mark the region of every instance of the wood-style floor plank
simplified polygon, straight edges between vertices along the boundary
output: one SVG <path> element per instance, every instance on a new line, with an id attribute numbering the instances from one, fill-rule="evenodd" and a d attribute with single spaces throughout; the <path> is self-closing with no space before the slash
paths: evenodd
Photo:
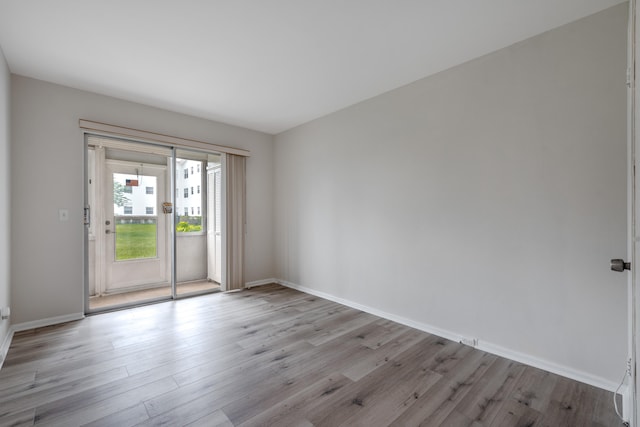
<path id="1" fill-rule="evenodd" d="M 187 427 L 234 427 L 230 420 L 226 416 L 222 410 L 218 410 L 207 416 L 188 424 Z"/>
<path id="2" fill-rule="evenodd" d="M 334 393 L 346 386 L 352 383 L 352 381 L 338 373 L 328 375 L 299 392 L 298 392 L 275 404 L 239 425 L 242 426 L 290 426 L 302 424 L 307 424 L 312 425 L 307 419 L 301 419 L 301 414 L 307 416 L 312 413 L 314 408 L 326 406 Z"/>
<path id="3" fill-rule="evenodd" d="M 83 320 L 15 334 L 0 374 L 0 426 L 221 426 L 426 426 L 445 427 L 576 426 L 607 427 L 622 426 L 613 409 L 612 393 L 431 335 L 330 301 L 276 285 L 267 285 L 235 293 L 221 293 L 92 316 Z"/>
<path id="4" fill-rule="evenodd" d="M 109 399 L 105 398 L 98 400 L 101 396 L 89 403 L 82 392 L 64 399 L 60 399 L 44 407 L 36 409 L 35 424 L 50 427 L 67 427 L 71 418 L 76 424 L 83 425 L 102 419 L 106 419 L 130 408 L 141 404 L 145 401 L 178 388 L 172 377 L 168 376 L 162 379 L 144 384 L 128 391 L 119 393 Z"/>
<path id="5" fill-rule="evenodd" d="M 106 416 L 84 425 L 87 427 L 109 427 L 113 426 L 124 427 L 133 427 L 149 419 L 145 406 L 141 403 L 114 414 L 110 414 Z"/>

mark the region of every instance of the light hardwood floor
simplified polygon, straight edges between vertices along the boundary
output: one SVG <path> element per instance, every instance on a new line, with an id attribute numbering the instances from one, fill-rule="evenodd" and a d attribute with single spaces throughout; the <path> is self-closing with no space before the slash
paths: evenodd
<path id="1" fill-rule="evenodd" d="M 599 426 L 621 426 L 613 410 L 611 393 L 449 341 L 322 299 L 276 285 L 268 285 L 237 293 L 215 294 L 92 316 L 80 321 L 16 334 L 0 374 L 0 425 L 90 426 L 337 426 L 341 425 L 382 426 Z"/>

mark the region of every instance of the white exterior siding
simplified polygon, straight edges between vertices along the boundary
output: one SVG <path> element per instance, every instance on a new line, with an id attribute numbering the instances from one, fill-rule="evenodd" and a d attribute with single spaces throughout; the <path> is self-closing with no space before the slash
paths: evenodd
<path id="1" fill-rule="evenodd" d="M 114 202 L 114 213 L 116 216 L 129 215 L 139 216 L 148 215 L 153 216 L 158 214 L 158 202 L 156 177 L 148 176 L 143 176 L 137 177 L 133 175 L 118 174 L 114 174 L 114 184 L 118 183 L 125 187 L 124 196 L 128 199 L 123 206 L 117 206 Z M 127 186 L 127 179 L 132 180 L 138 180 L 138 186 Z M 149 213 L 149 207 L 153 211 Z M 152 191 L 149 193 L 146 191 Z"/>
<path id="2" fill-rule="evenodd" d="M 179 216 L 202 216 L 202 193 L 203 189 L 202 174 L 203 165 L 201 161 L 181 159 L 177 159 L 176 164 L 176 211 Z"/>

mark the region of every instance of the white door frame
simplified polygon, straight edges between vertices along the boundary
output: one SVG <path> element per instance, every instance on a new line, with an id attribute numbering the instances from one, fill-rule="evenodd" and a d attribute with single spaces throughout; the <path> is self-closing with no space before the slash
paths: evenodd
<path id="1" fill-rule="evenodd" d="M 626 392 L 627 399 L 624 403 L 624 414 L 631 427 L 636 427 L 640 418 L 637 396 L 637 392 L 639 385 L 636 366 L 640 342 L 637 335 L 640 328 L 637 313 L 640 312 L 640 302 L 637 297 L 640 286 L 640 275 L 636 274 L 636 270 L 640 265 L 640 238 L 636 224 L 640 224 L 638 216 L 640 212 L 640 183 L 636 170 L 638 170 L 637 153 L 640 147 L 640 139 L 636 131 L 640 122 L 640 111 L 639 98 L 636 91 L 636 60 L 639 56 L 638 47 L 640 43 L 639 35 L 637 31 L 639 19 L 636 9 L 636 0 L 629 0 L 627 80 L 628 91 L 627 104 L 627 145 L 628 219 L 627 223 L 628 249 L 628 259 L 631 263 L 631 270 L 628 276 L 628 365 L 627 372 L 629 380 Z"/>

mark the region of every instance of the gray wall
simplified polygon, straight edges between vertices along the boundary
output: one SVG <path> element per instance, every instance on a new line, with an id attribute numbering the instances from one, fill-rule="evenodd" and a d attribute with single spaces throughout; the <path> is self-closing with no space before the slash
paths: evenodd
<path id="1" fill-rule="evenodd" d="M 609 387 L 624 374 L 626 354 L 626 277 L 608 272 L 608 259 L 626 254 L 626 5 L 620 5 L 277 135 L 275 140 L 276 242 L 277 277 L 303 287 L 455 335 L 478 338 L 483 345 L 526 358 Z"/>
<path id="2" fill-rule="evenodd" d="M 0 48 L 0 308 L 8 306 L 10 302 L 10 235 L 12 227 L 9 211 L 10 201 L 10 82 L 10 74 L 2 51 Z M 9 328 L 9 321 L 0 321 L 0 349 L 6 338 Z M 0 353 L 0 364 L 2 356 Z"/>
<path id="3" fill-rule="evenodd" d="M 247 162 L 247 232 L 246 276 L 247 282 L 274 277 L 274 262 L 272 254 L 273 193 L 273 137 L 266 134 L 149 107 L 19 76 L 12 75 L 12 137 L 11 158 L 12 168 L 11 205 L 13 237 L 11 267 L 13 283 L 11 294 L 13 309 L 13 323 L 22 323 L 83 312 L 83 137 L 77 123 L 81 118 L 188 138 L 250 150 L 252 155 Z M 58 221 L 59 208 L 69 209 L 69 222 Z"/>

